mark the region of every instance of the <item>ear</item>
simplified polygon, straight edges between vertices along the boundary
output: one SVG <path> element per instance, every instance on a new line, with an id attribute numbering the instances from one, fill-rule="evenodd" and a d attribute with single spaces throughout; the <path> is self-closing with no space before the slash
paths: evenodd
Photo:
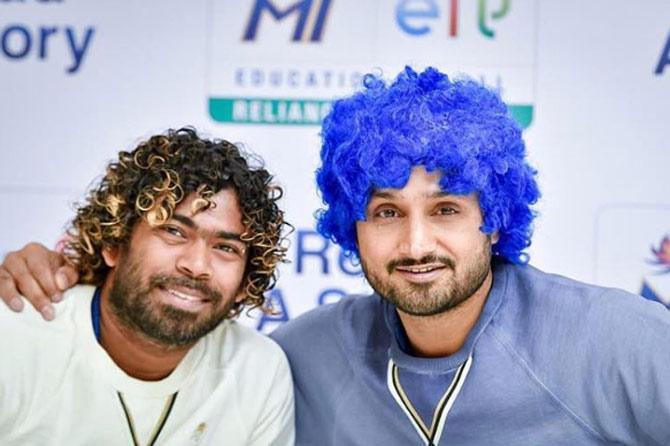
<path id="1" fill-rule="evenodd" d="M 500 232 L 496 231 L 495 232 L 491 234 L 491 243 L 492 245 L 496 244 L 499 240 L 499 233 Z"/>
<path id="2" fill-rule="evenodd" d="M 244 287 L 240 287 L 240 289 L 236 295 L 235 296 L 234 301 L 238 304 L 239 304 L 247 298 L 247 295 L 245 291 Z"/>
<path id="3" fill-rule="evenodd" d="M 104 260 L 106 265 L 111 268 L 115 267 L 117 265 L 119 257 L 119 247 L 106 247 L 102 249 L 102 256 Z"/>

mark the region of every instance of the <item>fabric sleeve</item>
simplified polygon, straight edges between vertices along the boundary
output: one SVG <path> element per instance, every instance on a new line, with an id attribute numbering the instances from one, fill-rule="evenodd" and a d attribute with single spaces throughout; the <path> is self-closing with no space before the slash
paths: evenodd
<path id="1" fill-rule="evenodd" d="M 591 353 L 582 360 L 591 365 L 583 407 L 593 406 L 593 423 L 606 439 L 614 439 L 624 444 L 670 445 L 670 365 L 670 312 L 661 305 L 643 300 L 635 296 L 628 298 L 621 291 L 610 290 L 601 297 L 606 300 L 611 300 L 613 304 L 599 308 L 599 318 L 591 318 Z"/>
<path id="2" fill-rule="evenodd" d="M 633 440 L 638 444 L 670 446 L 670 313 L 659 305 L 659 309 L 666 312 L 668 317 L 664 318 L 650 316 L 643 321 L 637 333 L 631 332 L 637 344 L 637 348 L 631 354 L 621 357 L 621 385 L 625 388 L 628 401 L 630 405 L 631 419 L 622 421 L 629 421 L 632 425 Z"/>
<path id="3" fill-rule="evenodd" d="M 0 367 L 0 415 L 0 432 L 11 432 L 11 429 L 16 426 L 25 410 L 25 406 L 19 396 L 21 387 L 20 378 L 17 372 L 20 367 L 17 363 L 20 359 L 14 350 L 17 335 L 14 329 L 14 324 L 8 323 L 10 317 L 20 317 L 17 315 L 12 315 L 6 307 L 0 305 L 0 352 L 0 356 L 2 363 Z"/>
<path id="4" fill-rule="evenodd" d="M 4 306 L 0 304 L 0 430 L 1 436 L 11 435 L 19 429 L 30 417 L 36 401 L 35 390 L 41 381 L 40 372 L 40 364 L 36 359 L 41 339 L 37 334 L 40 322 L 34 314 L 32 309 L 27 309 L 18 314 L 11 311 Z"/>
<path id="5" fill-rule="evenodd" d="M 295 429 L 293 384 L 287 360 L 282 352 L 281 359 L 276 366 L 275 374 L 272 380 L 272 385 L 258 420 L 253 429 L 249 444 L 251 446 L 284 446 L 295 445 Z"/>

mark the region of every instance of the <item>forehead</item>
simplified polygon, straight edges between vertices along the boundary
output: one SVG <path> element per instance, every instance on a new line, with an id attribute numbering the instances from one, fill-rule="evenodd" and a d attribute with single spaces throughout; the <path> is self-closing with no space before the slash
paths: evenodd
<path id="1" fill-rule="evenodd" d="M 225 188 L 207 199 L 213 203 L 209 208 L 202 208 L 202 198 L 194 192 L 185 197 L 175 208 L 175 214 L 183 215 L 190 218 L 200 226 L 209 226 L 215 229 L 235 230 L 239 232 L 243 231 L 242 212 L 238 196 L 235 190 L 231 188 Z"/>
<path id="2" fill-rule="evenodd" d="M 426 200 L 443 199 L 447 198 L 451 201 L 460 203 L 468 206 L 480 208 L 477 193 L 461 194 L 451 194 L 441 188 L 440 183 L 443 175 L 438 171 L 429 172 L 422 166 L 418 166 L 413 168 L 406 184 L 401 188 L 382 188 L 374 190 L 369 201 L 368 205 L 373 205 L 380 201 L 406 202 L 410 204 L 418 204 Z"/>
<path id="3" fill-rule="evenodd" d="M 439 182 L 442 176 L 438 171 L 428 172 L 423 166 L 419 166 L 413 168 L 406 184 L 401 188 L 381 188 L 373 190 L 372 197 L 401 197 L 409 194 L 414 195 L 431 195 L 439 194 L 443 195 L 447 193 L 441 190 Z"/>

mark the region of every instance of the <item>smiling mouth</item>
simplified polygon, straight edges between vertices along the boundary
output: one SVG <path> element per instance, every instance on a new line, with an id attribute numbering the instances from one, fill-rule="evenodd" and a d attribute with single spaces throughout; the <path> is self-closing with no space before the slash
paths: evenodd
<path id="1" fill-rule="evenodd" d="M 172 288 L 169 288 L 164 291 L 166 291 L 173 296 L 181 300 L 189 302 L 209 302 L 209 299 L 196 295 L 177 290 Z"/>
<path id="2" fill-rule="evenodd" d="M 160 292 L 160 298 L 161 302 L 168 305 L 185 311 L 196 312 L 201 310 L 212 303 L 212 300 L 206 297 L 197 290 L 189 288 L 169 286 L 170 287 L 159 287 Z"/>
<path id="3" fill-rule="evenodd" d="M 395 266 L 394 271 L 404 280 L 411 283 L 420 284 L 428 284 L 434 282 L 444 275 L 446 269 L 448 269 L 448 266 L 442 263 L 429 263 L 427 264 L 421 264 L 406 266 Z"/>
<path id="4" fill-rule="evenodd" d="M 434 265 L 426 265 L 404 266 L 396 266 L 396 270 L 413 274 L 422 274 L 431 272 L 437 270 L 444 269 L 446 265 L 439 264 Z"/>

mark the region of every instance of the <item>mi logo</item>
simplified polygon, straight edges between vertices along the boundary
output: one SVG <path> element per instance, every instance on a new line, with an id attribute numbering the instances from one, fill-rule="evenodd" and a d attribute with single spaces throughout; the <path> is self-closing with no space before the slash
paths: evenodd
<path id="1" fill-rule="evenodd" d="M 269 16 L 275 21 L 281 21 L 290 16 L 297 16 L 295 25 L 291 40 L 294 42 L 320 42 L 322 38 L 326 20 L 328 15 L 330 5 L 332 0 L 306 0 L 298 1 L 283 8 L 283 9 L 276 6 L 273 0 L 255 0 L 243 37 L 243 41 L 255 41 L 262 16 Z"/>

